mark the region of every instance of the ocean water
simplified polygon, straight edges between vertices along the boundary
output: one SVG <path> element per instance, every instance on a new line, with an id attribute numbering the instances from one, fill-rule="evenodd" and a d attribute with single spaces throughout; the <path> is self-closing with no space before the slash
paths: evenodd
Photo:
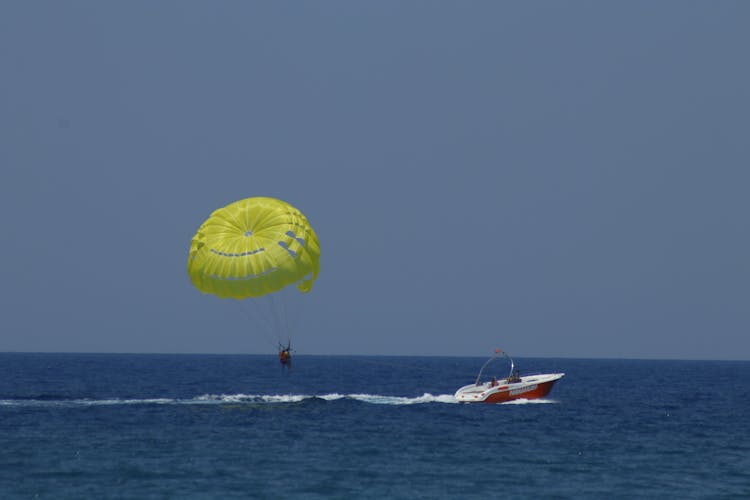
<path id="1" fill-rule="evenodd" d="M 405 498 L 750 498 L 750 362 L 539 359 L 515 359 L 522 373 L 566 372 L 546 399 L 493 405 L 457 404 L 451 395 L 460 386 L 472 382 L 484 359 L 437 357 L 345 357 L 297 356 L 291 373 L 281 370 L 274 356 L 51 354 L 0 353 L 0 498 L 222 498 Z"/>

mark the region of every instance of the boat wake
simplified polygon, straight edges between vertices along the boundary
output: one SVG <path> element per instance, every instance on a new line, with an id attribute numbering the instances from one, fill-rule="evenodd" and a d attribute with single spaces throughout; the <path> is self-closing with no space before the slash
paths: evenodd
<path id="1" fill-rule="evenodd" d="M 141 405 L 191 405 L 262 404 L 293 404 L 308 401 L 329 401 L 352 400 L 370 404 L 395 405 L 407 405 L 433 403 L 458 403 L 452 394 L 434 395 L 427 393 L 417 397 L 409 397 L 366 394 L 346 394 L 332 393 L 321 395 L 308 395 L 282 394 L 270 395 L 248 394 L 206 394 L 192 398 L 183 399 L 173 398 L 122 399 L 118 398 L 106 399 L 0 399 L 0 407 L 71 407 L 94 406 Z"/>
<path id="2" fill-rule="evenodd" d="M 285 405 L 317 401 L 325 401 L 330 402 L 350 400 L 368 404 L 403 406 L 434 403 L 441 404 L 459 404 L 453 395 L 447 394 L 435 395 L 428 393 L 415 397 L 396 396 L 369 394 L 346 394 L 332 393 L 321 395 L 287 394 L 264 395 L 258 394 L 206 394 L 191 398 L 154 398 L 132 399 L 127 398 L 95 399 L 71 399 L 46 397 L 42 399 L 0 399 L 0 407 L 66 407 L 70 408 L 79 407 L 104 406 L 149 405 Z M 557 403 L 556 400 L 542 398 L 529 400 L 525 399 L 519 399 L 502 403 L 503 406 L 510 405 L 543 404 Z"/>

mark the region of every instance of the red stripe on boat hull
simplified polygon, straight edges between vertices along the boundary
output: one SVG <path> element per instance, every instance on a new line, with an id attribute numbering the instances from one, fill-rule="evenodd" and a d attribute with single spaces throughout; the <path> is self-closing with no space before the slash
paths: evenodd
<path id="1" fill-rule="evenodd" d="M 484 400 L 479 402 L 490 403 L 501 403 L 518 399 L 536 399 L 544 397 L 549 393 L 557 380 L 550 381 L 539 384 L 533 384 L 537 387 L 524 392 L 522 389 L 508 390 L 491 394 Z"/>

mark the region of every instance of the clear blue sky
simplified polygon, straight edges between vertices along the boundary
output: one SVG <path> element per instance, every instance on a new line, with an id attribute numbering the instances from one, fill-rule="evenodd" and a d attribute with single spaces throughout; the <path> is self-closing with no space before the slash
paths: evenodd
<path id="1" fill-rule="evenodd" d="M 373 1 L 268 2 L 212 1 L 6 1 L 0 5 L 0 351 L 272 353 L 267 341 L 254 333 L 241 304 L 199 294 L 186 276 L 186 258 L 192 234 L 213 209 L 248 196 L 275 196 L 294 204 L 308 216 L 322 241 L 322 271 L 303 311 L 304 326 L 294 337 L 299 354 L 383 354 L 482 355 L 499 346 L 518 356 L 750 359 L 750 63 L 750 1 L 509 2 Z"/>

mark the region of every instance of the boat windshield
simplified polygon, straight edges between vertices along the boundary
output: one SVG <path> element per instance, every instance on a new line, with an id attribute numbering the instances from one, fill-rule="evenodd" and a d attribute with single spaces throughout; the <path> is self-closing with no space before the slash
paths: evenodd
<path id="1" fill-rule="evenodd" d="M 493 356 L 484 363 L 479 372 L 476 379 L 475 385 L 481 385 L 482 381 L 482 377 L 483 373 L 488 366 L 494 361 L 501 358 L 507 358 L 510 362 L 510 371 L 507 379 L 509 383 L 520 381 L 520 376 L 519 378 L 518 373 L 514 368 L 514 363 L 511 357 L 505 352 L 499 349 L 495 349 Z"/>

